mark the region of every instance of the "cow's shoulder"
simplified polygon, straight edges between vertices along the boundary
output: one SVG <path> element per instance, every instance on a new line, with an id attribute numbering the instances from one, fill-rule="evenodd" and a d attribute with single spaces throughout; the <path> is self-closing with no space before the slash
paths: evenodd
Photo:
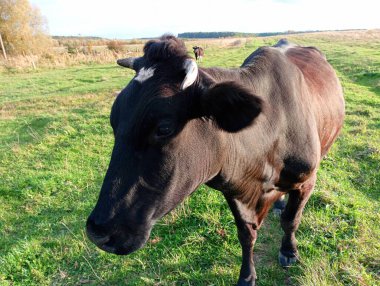
<path id="1" fill-rule="evenodd" d="M 287 64 L 287 52 L 291 49 L 298 49 L 298 48 L 302 49 L 303 48 L 285 39 L 282 39 L 273 46 L 265 46 L 261 47 L 256 50 L 246 58 L 242 65 L 244 67 L 255 65 L 267 66 L 271 65 L 271 66 L 275 65 L 278 69 L 280 64 Z"/>
<path id="2" fill-rule="evenodd" d="M 272 58 L 278 54 L 268 46 L 264 46 L 259 48 L 249 55 L 244 61 L 241 67 L 245 67 L 255 65 L 263 65 L 272 62 Z"/>
<path id="3" fill-rule="evenodd" d="M 275 45 L 271 46 L 264 46 L 259 48 L 246 58 L 242 65 L 242 67 L 260 63 L 274 63 L 279 64 L 281 61 L 281 59 L 285 61 L 289 60 L 297 65 L 301 62 L 325 62 L 326 58 L 324 54 L 314 46 L 303 47 L 290 41 L 286 39 L 280 39 Z"/>

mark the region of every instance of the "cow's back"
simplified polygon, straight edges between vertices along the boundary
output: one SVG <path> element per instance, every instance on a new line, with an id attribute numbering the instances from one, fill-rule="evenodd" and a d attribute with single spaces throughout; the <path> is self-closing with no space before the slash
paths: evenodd
<path id="1" fill-rule="evenodd" d="M 243 63 L 242 68 L 247 68 L 253 73 L 254 85 L 259 86 L 258 93 L 265 96 L 269 95 L 268 101 L 271 106 L 271 112 L 283 114 L 283 118 L 272 124 L 283 125 L 287 129 L 282 132 L 293 133 L 298 133 L 299 139 L 293 147 L 297 150 L 302 141 L 315 136 L 319 137 L 320 156 L 324 156 L 338 135 L 343 123 L 344 115 L 344 102 L 342 90 L 339 80 L 334 70 L 320 51 L 313 47 L 303 47 L 290 43 L 285 40 L 280 40 L 275 46 L 261 48 L 252 53 Z M 316 147 L 310 146 L 310 150 Z M 292 147 L 289 143 L 287 147 Z"/>
<path id="2" fill-rule="evenodd" d="M 321 52 L 314 48 L 306 48 L 280 41 L 276 46 L 259 48 L 245 60 L 241 68 L 241 72 L 247 80 L 247 86 L 251 87 L 254 93 L 264 98 L 266 105 L 262 119 L 248 131 L 255 135 L 255 140 L 249 150 L 264 150 L 259 154 L 255 151 L 256 158 L 267 157 L 270 165 L 274 167 L 280 178 L 279 184 L 285 188 L 291 188 L 293 183 L 300 183 L 312 176 L 318 167 L 321 159 L 327 152 L 338 135 L 343 123 L 344 111 L 344 104 L 341 86 L 335 72 Z M 243 133 L 243 140 L 246 147 L 250 145 L 249 139 L 245 140 Z"/>

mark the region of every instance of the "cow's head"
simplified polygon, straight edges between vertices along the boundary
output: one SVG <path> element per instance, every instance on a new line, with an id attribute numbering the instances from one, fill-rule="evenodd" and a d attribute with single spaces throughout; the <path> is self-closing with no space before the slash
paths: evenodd
<path id="1" fill-rule="evenodd" d="M 113 104 L 110 121 L 114 132 L 115 141 L 109 167 L 105 177 L 97 203 L 87 222 L 87 232 L 89 237 L 97 246 L 106 251 L 118 254 L 128 254 L 144 245 L 155 222 L 174 208 L 200 185 L 217 175 L 221 171 L 228 134 L 237 132 L 251 124 L 261 111 L 261 100 L 236 82 L 216 82 L 203 71 L 198 70 L 196 63 L 189 58 L 183 42 L 172 36 L 165 36 L 158 40 L 150 41 L 144 46 L 144 57 L 119 60 L 118 64 L 136 70 L 136 76 L 118 96 Z"/>

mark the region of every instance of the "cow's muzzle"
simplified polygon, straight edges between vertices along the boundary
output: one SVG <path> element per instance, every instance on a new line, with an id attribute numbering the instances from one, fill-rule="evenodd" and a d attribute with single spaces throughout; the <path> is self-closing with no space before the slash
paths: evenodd
<path id="1" fill-rule="evenodd" d="M 142 247 L 146 242 L 149 238 L 150 230 L 143 232 L 139 232 L 138 234 L 134 234 L 129 230 L 113 230 L 108 225 L 108 228 L 104 225 L 98 223 L 94 220 L 90 216 L 87 221 L 86 226 L 86 232 L 88 237 L 96 246 L 104 251 L 115 254 L 120 255 L 126 255 L 131 253 Z"/>

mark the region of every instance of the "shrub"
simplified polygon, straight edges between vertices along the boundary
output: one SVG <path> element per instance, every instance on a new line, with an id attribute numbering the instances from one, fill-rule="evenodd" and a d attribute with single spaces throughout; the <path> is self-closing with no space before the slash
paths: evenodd
<path id="1" fill-rule="evenodd" d="M 115 40 L 112 40 L 107 42 L 107 48 L 112 51 L 118 53 L 124 52 L 125 48 L 123 44 L 123 42 Z"/>

